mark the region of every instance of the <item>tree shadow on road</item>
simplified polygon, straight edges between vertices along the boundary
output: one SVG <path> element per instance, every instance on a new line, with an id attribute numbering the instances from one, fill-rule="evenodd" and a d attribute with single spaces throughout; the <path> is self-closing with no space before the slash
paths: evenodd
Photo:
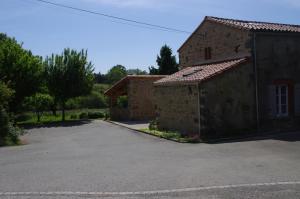
<path id="1" fill-rule="evenodd" d="M 38 128 L 45 128 L 62 127 L 69 127 L 80 126 L 91 123 L 93 121 L 91 120 L 78 120 L 74 121 L 63 121 L 65 122 L 59 121 L 46 123 L 36 124 L 29 124 L 19 126 L 26 130 L 28 130 Z"/>

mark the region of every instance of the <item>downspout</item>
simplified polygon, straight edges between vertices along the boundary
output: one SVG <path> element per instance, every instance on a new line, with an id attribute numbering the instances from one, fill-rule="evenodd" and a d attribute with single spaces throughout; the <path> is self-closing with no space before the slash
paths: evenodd
<path id="1" fill-rule="evenodd" d="M 257 61 L 257 57 L 256 40 L 256 34 L 254 31 L 253 36 L 253 51 L 254 67 L 255 84 L 255 90 L 256 106 L 256 118 L 257 132 L 259 132 L 260 126 L 259 108 L 259 104 L 258 87 L 258 78 Z"/>
<path id="2" fill-rule="evenodd" d="M 201 113 L 200 106 L 201 108 L 200 103 L 200 88 L 199 83 L 197 83 L 198 97 L 198 133 L 200 138 L 201 136 Z"/>

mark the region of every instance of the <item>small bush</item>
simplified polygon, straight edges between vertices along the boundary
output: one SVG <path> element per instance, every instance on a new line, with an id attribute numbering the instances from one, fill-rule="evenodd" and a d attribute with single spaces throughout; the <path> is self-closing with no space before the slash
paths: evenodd
<path id="1" fill-rule="evenodd" d="M 149 125 L 149 129 L 152 130 L 157 130 L 158 128 L 157 120 L 154 120 L 150 121 Z"/>
<path id="2" fill-rule="evenodd" d="M 85 112 L 83 112 L 79 114 L 79 118 L 82 119 L 88 119 L 88 114 Z"/>
<path id="3" fill-rule="evenodd" d="M 88 112 L 88 118 L 91 119 L 95 119 L 104 118 L 104 113 L 100 112 Z"/>

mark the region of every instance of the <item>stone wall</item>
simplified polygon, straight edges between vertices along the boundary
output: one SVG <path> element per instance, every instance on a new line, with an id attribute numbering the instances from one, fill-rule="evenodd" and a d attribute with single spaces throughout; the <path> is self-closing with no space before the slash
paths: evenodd
<path id="1" fill-rule="evenodd" d="M 233 134 L 237 132 L 245 132 L 250 129 L 255 129 L 256 125 L 256 117 L 255 88 L 253 70 L 253 66 L 251 62 L 249 62 L 234 68 L 214 78 L 200 84 L 200 98 L 201 128 L 201 134 L 207 136 L 216 136 Z"/>
<path id="2" fill-rule="evenodd" d="M 116 121 L 125 121 L 129 120 L 129 109 L 127 108 L 114 107 L 110 107 L 110 116 L 111 120 Z"/>
<path id="3" fill-rule="evenodd" d="M 183 67 L 191 66 L 203 63 L 204 62 L 221 61 L 227 59 L 239 57 L 250 56 L 251 54 L 251 49 L 252 45 L 249 31 L 241 30 L 224 25 L 214 22 L 208 21 L 204 21 L 202 25 L 196 31 L 178 51 L 179 53 L 180 66 Z M 205 60 L 205 50 L 206 46 L 211 48 L 212 59 L 208 60 Z"/>
<path id="4" fill-rule="evenodd" d="M 258 76 L 259 100 L 260 118 L 262 126 L 271 124 L 277 125 L 280 123 L 277 121 L 283 118 L 275 118 L 270 116 L 271 107 L 268 88 L 272 85 L 277 81 L 286 81 L 291 83 L 291 86 L 289 100 L 289 118 L 284 119 L 290 119 L 290 121 L 296 120 L 295 123 L 300 123 L 298 116 L 295 112 L 296 108 L 300 106 L 300 102 L 296 100 L 296 94 L 294 89 L 300 86 L 300 34 L 287 33 L 257 33 L 256 36 L 257 60 Z M 290 125 L 294 125 L 291 122 Z"/>
<path id="5" fill-rule="evenodd" d="M 148 120 L 153 119 L 155 118 L 154 97 L 154 91 L 153 82 L 161 78 L 146 78 L 140 79 L 136 78 L 138 79 L 131 79 L 129 84 L 128 87 L 128 108 L 130 111 L 130 116 L 129 116 L 131 120 Z"/>
<path id="6" fill-rule="evenodd" d="M 197 86 L 155 86 L 155 101 L 157 114 L 158 128 L 162 130 L 168 130 L 179 131 L 184 134 L 197 134 L 199 129 L 199 114 L 198 97 L 198 93 Z"/>
<path id="7" fill-rule="evenodd" d="M 226 135 L 256 128 L 256 123 L 255 88 L 253 70 L 253 64 L 249 62 L 230 70 L 207 81 L 199 84 L 200 98 L 200 132 L 202 137 Z M 171 86 L 155 86 L 155 100 L 159 130 L 171 130 L 178 131 L 184 134 L 195 134 L 199 133 L 199 122 L 198 89 L 197 85 L 175 85 Z"/>

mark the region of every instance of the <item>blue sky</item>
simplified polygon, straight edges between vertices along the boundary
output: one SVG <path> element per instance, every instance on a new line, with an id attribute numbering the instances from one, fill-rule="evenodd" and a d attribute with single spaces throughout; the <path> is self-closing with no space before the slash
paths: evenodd
<path id="1" fill-rule="evenodd" d="M 189 35 L 172 32 L 166 32 L 148 29 L 117 23 L 110 19 L 89 14 L 43 4 L 32 0 L 1 0 L 0 9 L 0 31 L 14 37 L 19 41 L 24 43 L 24 47 L 31 50 L 35 54 L 43 56 L 49 55 L 52 53 L 60 53 L 66 47 L 77 49 L 88 49 L 89 54 L 89 58 L 93 63 L 97 72 L 105 73 L 111 67 L 117 64 L 121 64 L 129 68 L 138 68 L 147 70 L 148 66 L 156 65 L 156 56 L 159 52 L 161 46 L 165 44 L 169 45 L 177 56 L 177 50 Z M 176 0 L 48 0 L 54 2 L 122 17 L 175 28 L 192 32 L 199 24 L 206 15 L 230 18 L 298 24 L 300 24 L 300 0 L 294 0 Z"/>

